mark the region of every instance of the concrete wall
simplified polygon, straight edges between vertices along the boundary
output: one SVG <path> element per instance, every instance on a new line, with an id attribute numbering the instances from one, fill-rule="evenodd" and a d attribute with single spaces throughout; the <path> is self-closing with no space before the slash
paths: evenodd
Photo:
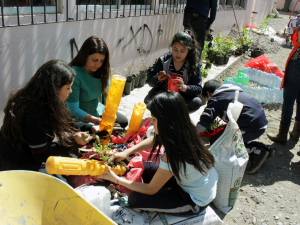
<path id="1" fill-rule="evenodd" d="M 113 73 L 118 72 L 125 76 L 129 74 L 123 69 L 136 63 L 138 70 L 141 59 L 137 51 L 140 46 L 143 45 L 144 50 L 150 52 L 144 56 L 148 65 L 152 65 L 155 59 L 164 53 L 168 51 L 168 45 L 173 35 L 177 32 L 183 30 L 182 22 L 183 18 L 183 14 L 170 14 L 168 15 L 162 15 L 106 19 L 77 21 L 13 27 L 0 28 L 0 92 L 0 124 L 2 124 L 3 110 L 10 92 L 16 90 L 24 85 L 41 65 L 47 61 L 54 58 L 62 59 L 67 62 L 71 62 L 71 51 L 70 40 L 74 38 L 77 44 L 78 48 L 80 48 L 85 39 L 92 35 L 100 36 L 107 42 L 111 55 L 111 66 L 113 69 Z M 227 34 L 235 22 L 232 10 L 218 11 L 216 20 L 212 27 L 217 33 L 220 29 L 223 33 Z M 247 6 L 246 10 L 236 10 L 237 19 L 241 28 L 251 24 L 251 13 L 255 4 L 255 0 L 248 0 Z M 274 0 L 263 0 L 255 21 L 259 22 L 267 16 L 270 12 Z M 77 52 L 74 47 L 74 56 Z"/>
<path id="2" fill-rule="evenodd" d="M 289 10 L 292 11 L 295 6 L 295 5 L 297 1 L 298 0 L 292 0 L 291 4 L 290 5 Z M 299 1 L 294 11 L 300 11 L 300 4 Z"/>
<path id="3" fill-rule="evenodd" d="M 277 4 L 276 8 L 282 10 L 284 7 L 285 1 L 287 0 L 277 0 Z M 289 7 L 289 11 L 292 11 L 295 5 L 297 0 L 292 0 Z M 300 11 L 300 4 L 299 1 L 294 11 Z"/>

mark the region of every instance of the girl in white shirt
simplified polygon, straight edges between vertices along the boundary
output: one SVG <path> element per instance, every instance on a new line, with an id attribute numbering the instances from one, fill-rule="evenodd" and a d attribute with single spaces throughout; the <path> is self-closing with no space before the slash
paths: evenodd
<path id="1" fill-rule="evenodd" d="M 160 159 L 160 163 L 144 162 L 145 170 L 142 177 L 145 183 L 138 183 L 122 179 L 109 170 L 98 178 L 106 179 L 126 187 L 134 191 L 129 196 L 128 201 L 130 208 L 138 208 L 147 211 L 154 211 L 166 213 L 185 215 L 197 214 L 206 208 L 206 207 L 215 197 L 218 177 L 217 173 L 213 167 L 214 163 L 213 155 L 206 148 L 201 141 L 196 127 L 191 122 L 186 104 L 181 96 L 177 93 L 168 91 L 157 95 L 147 106 L 153 116 L 151 120 L 155 130 L 155 136 L 148 138 L 140 143 L 125 151 L 114 154 L 110 160 L 120 161 L 137 152 L 151 148 L 152 150 L 148 161 L 158 156 L 153 154 L 157 146 L 160 148 L 164 145 L 165 153 Z"/>

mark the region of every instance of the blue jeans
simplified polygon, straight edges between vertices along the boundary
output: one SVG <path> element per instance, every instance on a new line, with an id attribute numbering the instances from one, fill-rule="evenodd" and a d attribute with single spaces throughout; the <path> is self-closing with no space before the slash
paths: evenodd
<path id="1" fill-rule="evenodd" d="M 295 116 L 296 121 L 300 121 L 300 104 L 299 106 L 300 100 L 300 58 L 296 59 L 298 60 L 290 60 L 288 64 L 287 69 L 285 76 L 283 95 L 284 100 L 283 102 L 281 120 L 281 124 L 284 125 L 289 125 L 291 122 L 295 100 L 297 101 L 296 118 Z"/>

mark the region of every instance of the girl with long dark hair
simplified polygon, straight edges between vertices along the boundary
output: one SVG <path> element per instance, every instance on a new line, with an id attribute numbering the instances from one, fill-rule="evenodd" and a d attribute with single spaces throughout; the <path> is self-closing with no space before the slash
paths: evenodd
<path id="1" fill-rule="evenodd" d="M 63 155 L 67 154 L 67 148 L 73 146 L 76 142 L 81 145 L 86 144 L 81 138 L 81 134 L 78 130 L 74 128 L 75 125 L 66 105 L 65 101 L 72 91 L 71 86 L 75 76 L 74 70 L 64 62 L 60 60 L 51 60 L 40 67 L 35 74 L 23 88 L 11 94 L 4 110 L 5 114 L 0 134 L 0 170 L 13 170 L 18 169 L 33 170 L 37 171 L 42 163 L 51 155 Z M 55 135 L 61 144 L 53 142 Z"/>
<path id="2" fill-rule="evenodd" d="M 67 104 L 71 114 L 80 121 L 82 121 L 94 124 L 99 125 L 101 121 L 101 116 L 105 106 L 101 103 L 99 99 L 103 94 L 106 100 L 109 87 L 110 65 L 110 56 L 108 47 L 103 39 L 95 36 L 91 36 L 84 42 L 77 55 L 69 64 L 76 72 L 76 76 L 72 87 L 73 91 L 67 101 Z M 124 128 L 129 124 L 127 118 L 120 113 L 117 113 L 117 118 L 116 122 Z"/>
<path id="3" fill-rule="evenodd" d="M 170 45 L 172 51 L 165 54 L 158 59 L 155 65 L 149 73 L 148 84 L 153 87 L 143 101 L 147 104 L 155 95 L 168 90 L 168 82 L 170 82 L 169 78 L 178 78 L 175 80 L 179 83 L 176 85 L 185 102 L 187 105 L 189 113 L 194 112 L 199 109 L 202 103 L 198 95 L 200 95 L 202 88 L 202 80 L 199 62 L 198 43 L 192 31 L 188 31 L 184 32 L 179 32 L 175 34 Z"/>
<path id="4" fill-rule="evenodd" d="M 156 148 L 164 147 L 165 154 L 160 159 L 160 163 L 144 162 L 145 169 L 142 176 L 144 183 L 138 183 L 122 179 L 109 170 L 104 174 L 98 177 L 117 183 L 135 191 L 129 195 L 128 203 L 131 208 L 138 208 L 149 211 L 156 211 L 166 213 L 190 215 L 200 213 L 215 197 L 218 177 L 217 173 L 213 167 L 214 163 L 213 155 L 206 148 L 201 141 L 196 127 L 191 122 L 186 105 L 182 97 L 177 92 L 164 92 L 155 96 L 151 102 L 147 106 L 152 115 L 152 123 L 155 129 L 155 136 L 146 138 L 147 139 L 125 151 L 113 154 L 110 160 L 122 160 L 134 153 L 144 150 L 152 148 L 148 161 L 158 157 L 159 151 L 153 156 Z"/>

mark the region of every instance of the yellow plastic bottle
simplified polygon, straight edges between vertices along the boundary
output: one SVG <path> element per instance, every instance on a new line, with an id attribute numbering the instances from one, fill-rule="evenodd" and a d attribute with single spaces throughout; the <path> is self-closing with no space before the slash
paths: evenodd
<path id="1" fill-rule="evenodd" d="M 105 108 L 103 113 L 99 131 L 106 130 L 107 130 L 110 135 L 112 133 L 114 124 L 117 117 L 116 116 L 123 92 L 124 86 L 125 88 L 126 79 L 125 77 L 118 75 L 113 75 L 107 97 L 106 102 Z"/>
<path id="2" fill-rule="evenodd" d="M 51 156 L 47 159 L 46 164 L 46 171 L 50 174 L 74 175 L 85 175 L 98 176 L 106 172 L 107 170 L 106 166 L 105 166 L 103 161 L 91 160 L 83 159 L 79 159 L 64 157 L 57 157 Z M 118 175 L 124 175 L 126 172 L 126 167 L 122 165 L 116 165 L 118 166 L 112 168 L 110 167 L 111 170 Z"/>
<path id="3" fill-rule="evenodd" d="M 138 131 L 140 127 L 142 119 L 143 118 L 146 107 L 145 103 L 141 102 L 139 102 L 135 104 L 134 108 L 129 125 L 129 127 L 127 131 L 127 133 L 133 133 Z"/>

